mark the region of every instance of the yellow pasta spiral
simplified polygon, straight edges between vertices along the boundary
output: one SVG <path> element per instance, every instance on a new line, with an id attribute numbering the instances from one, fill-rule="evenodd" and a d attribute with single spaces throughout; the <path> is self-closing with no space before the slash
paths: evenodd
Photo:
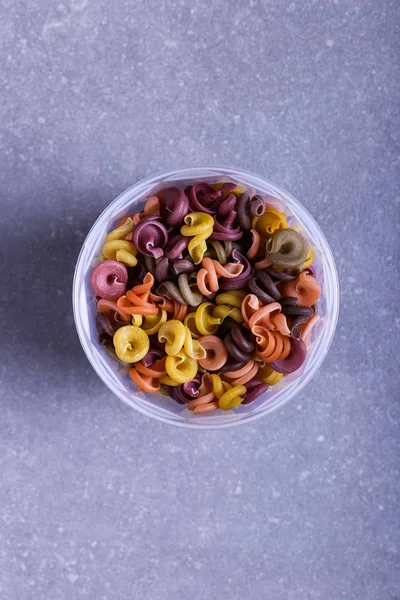
<path id="1" fill-rule="evenodd" d="M 259 368 L 256 378 L 271 386 L 278 384 L 281 380 L 284 374 L 279 373 L 272 369 L 271 365 L 266 364 Z"/>
<path id="2" fill-rule="evenodd" d="M 184 324 L 189 330 L 191 334 L 193 339 L 197 339 L 203 335 L 198 329 L 196 323 L 196 314 L 197 313 L 194 312 L 187 314 L 184 320 Z"/>
<path id="3" fill-rule="evenodd" d="M 127 363 L 134 363 L 140 361 L 148 353 L 150 345 L 147 333 L 139 327 L 132 325 L 127 325 L 120 328 L 115 332 L 113 340 L 115 351 L 119 359 Z"/>
<path id="4" fill-rule="evenodd" d="M 199 337 L 199 335 L 214 335 L 225 318 L 229 317 L 239 323 L 243 322 L 243 317 L 241 312 L 238 308 L 224 305 L 218 305 L 216 306 L 210 302 L 205 302 L 199 305 L 199 306 L 194 314 L 194 319 L 189 315 L 186 316 L 185 322 L 192 332 L 193 337 Z"/>
<path id="5" fill-rule="evenodd" d="M 186 215 L 184 219 L 185 224 L 181 228 L 181 234 L 185 236 L 192 237 L 188 245 L 188 251 L 195 265 L 196 264 L 200 264 L 207 249 L 206 239 L 213 233 L 214 220 L 212 216 L 205 213 L 198 212 L 194 212 Z"/>
<path id="6" fill-rule="evenodd" d="M 312 250 L 311 247 L 308 247 L 308 251 L 306 259 L 301 268 L 303 270 L 309 267 L 313 264 L 314 260 L 314 255 Z"/>
<path id="7" fill-rule="evenodd" d="M 127 266 L 135 266 L 137 263 L 136 255 L 137 251 L 133 244 L 125 239 L 128 234 L 132 232 L 134 224 L 132 219 L 128 218 L 121 226 L 114 229 L 107 236 L 106 241 L 103 247 L 103 255 L 104 259 L 113 260 L 117 260 Z"/>
<path id="8" fill-rule="evenodd" d="M 243 300 L 247 294 L 247 292 L 243 290 L 230 290 L 232 291 L 223 292 L 217 295 L 215 299 L 215 304 L 219 305 L 223 304 L 232 307 L 236 307 L 241 310 Z"/>
<path id="9" fill-rule="evenodd" d="M 210 335 L 215 333 L 221 323 L 221 319 L 213 316 L 213 312 L 215 308 L 213 304 L 209 302 L 205 302 L 200 304 L 196 311 L 195 316 L 195 320 L 196 326 L 201 335 Z"/>
<path id="10" fill-rule="evenodd" d="M 131 318 L 132 325 L 134 325 L 140 327 L 142 324 L 143 320 L 143 316 L 138 314 L 132 314 L 132 320 Z"/>
<path id="11" fill-rule="evenodd" d="M 222 381 L 219 375 L 212 374 L 215 395 L 218 400 L 218 406 L 223 410 L 229 410 L 233 408 L 237 408 L 243 401 L 243 396 L 246 392 L 246 387 L 242 385 L 231 386 L 228 382 Z"/>
<path id="12" fill-rule="evenodd" d="M 184 348 L 185 352 L 189 358 L 197 359 L 202 359 L 206 357 L 206 352 L 199 342 L 193 339 L 189 328 L 179 321 L 172 319 L 162 324 L 158 333 L 158 338 L 160 342 L 165 342 L 165 350 L 168 355 L 175 356 Z"/>
<path id="13" fill-rule="evenodd" d="M 162 326 L 167 320 L 168 314 L 167 316 L 167 311 L 163 309 L 159 309 L 159 312 L 155 315 L 145 315 L 141 318 L 143 318 L 143 322 L 142 327 L 144 331 L 146 331 L 147 335 L 152 335 L 158 332 Z"/>
<path id="14" fill-rule="evenodd" d="M 165 363 L 165 367 L 169 378 L 176 383 L 181 384 L 191 381 L 196 376 L 198 369 L 198 365 L 197 360 L 191 358 L 182 350 L 173 356 L 167 356 Z"/>
<path id="15" fill-rule="evenodd" d="M 252 221 L 252 229 L 254 229 L 258 232 L 262 239 L 269 238 L 276 230 L 281 229 L 287 229 L 288 225 L 286 217 L 283 213 L 274 208 L 268 207 L 264 213 L 264 214 L 259 217 L 254 217 Z"/>

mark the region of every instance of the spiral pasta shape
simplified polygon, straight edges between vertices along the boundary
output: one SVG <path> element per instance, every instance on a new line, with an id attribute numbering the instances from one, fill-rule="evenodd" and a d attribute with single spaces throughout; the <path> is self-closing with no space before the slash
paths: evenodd
<path id="1" fill-rule="evenodd" d="M 213 316 L 214 306 L 212 303 L 206 302 L 201 304 L 196 311 L 195 316 L 195 323 L 198 331 L 203 335 L 210 335 L 214 334 L 217 330 L 221 322 L 221 319 Z"/>
<path id="2" fill-rule="evenodd" d="M 220 306 L 221 304 L 236 308 L 241 309 L 243 301 L 247 294 L 244 290 L 230 290 L 230 291 L 219 293 L 215 298 L 215 303 Z"/>
<path id="3" fill-rule="evenodd" d="M 242 368 L 234 371 L 228 371 L 224 372 L 224 376 L 232 386 L 237 386 L 244 385 L 254 378 L 258 371 L 259 367 L 255 360 L 249 360 Z"/>
<path id="4" fill-rule="evenodd" d="M 290 338 L 282 334 L 278 331 L 271 331 L 262 326 L 253 326 L 252 332 L 256 338 L 256 353 L 261 360 L 266 363 L 271 363 L 278 360 L 283 360 L 289 355 L 291 348 Z"/>
<path id="5" fill-rule="evenodd" d="M 286 217 L 283 213 L 272 207 L 268 206 L 262 216 L 255 216 L 252 221 L 252 229 L 255 229 L 259 234 L 262 239 L 267 239 L 275 232 L 278 230 L 288 229 L 288 225 Z"/>
<path id="6" fill-rule="evenodd" d="M 307 271 L 303 271 L 297 278 L 292 281 L 285 283 L 282 287 L 283 295 L 297 298 L 299 305 L 309 307 L 316 303 L 320 297 L 321 293 L 321 287 L 314 277 L 311 276 Z"/>
<path id="7" fill-rule="evenodd" d="M 206 352 L 199 342 L 193 339 L 190 330 L 181 322 L 177 320 L 169 320 L 161 326 L 158 335 L 158 340 L 161 342 L 165 342 L 165 352 L 171 356 L 175 356 L 184 348 L 185 351 L 188 357 L 195 359 L 204 359 L 206 356 Z"/>
<path id="8" fill-rule="evenodd" d="M 270 386 L 277 385 L 281 380 L 284 374 L 276 372 L 269 364 L 264 364 L 262 367 L 261 365 L 257 374 L 257 379 L 258 379 Z"/>
<path id="9" fill-rule="evenodd" d="M 203 368 L 209 371 L 219 371 L 224 365 L 228 358 L 228 352 L 223 341 L 216 336 L 210 335 L 199 337 L 199 343 L 205 350 L 206 354 L 205 358 L 199 359 L 199 365 Z"/>
<path id="10" fill-rule="evenodd" d="M 155 361 L 147 368 L 141 361 L 136 363 L 136 365 L 129 370 L 129 374 L 134 383 L 137 385 L 140 390 L 152 394 L 157 393 L 160 389 L 160 379 L 166 375 L 165 365 L 166 357 Z"/>
<path id="11" fill-rule="evenodd" d="M 266 258 L 270 260 L 275 266 L 282 268 L 298 268 L 303 264 L 307 257 L 308 251 L 308 247 L 302 235 L 296 231 L 291 229 L 287 229 L 277 231 L 266 241 Z"/>
<path id="12" fill-rule="evenodd" d="M 154 276 L 148 272 L 144 278 L 143 283 L 135 286 L 124 295 L 119 298 L 116 305 L 124 312 L 129 314 L 144 315 L 157 315 L 159 309 L 154 303 L 149 300 L 150 291 L 154 283 Z"/>
<path id="13" fill-rule="evenodd" d="M 204 296 L 209 296 L 214 292 L 218 291 L 219 287 L 218 282 L 218 277 L 224 277 L 230 279 L 239 276 L 242 272 L 244 267 L 242 264 L 234 263 L 229 263 L 224 266 L 220 265 L 218 261 L 205 257 L 202 261 L 202 267 L 197 274 L 197 284 L 200 291 Z"/>
<path id="14" fill-rule="evenodd" d="M 109 300 L 104 299 L 100 299 L 97 304 L 97 312 L 104 314 L 111 320 L 115 322 L 121 321 L 129 323 L 130 319 L 130 314 L 125 312 L 118 306 L 117 302 Z"/>
<path id="15" fill-rule="evenodd" d="M 126 266 L 134 266 L 138 263 L 136 258 L 137 250 L 133 243 L 125 239 L 127 235 L 131 233 L 134 225 L 133 221 L 129 216 L 123 224 L 110 232 L 107 236 L 106 241 L 103 247 L 103 255 L 105 259 L 112 260 L 116 260 Z"/>
<path id="16" fill-rule="evenodd" d="M 91 277 L 91 285 L 96 294 L 102 298 L 109 300 L 117 300 L 126 290 L 126 284 L 128 280 L 128 274 L 126 266 L 115 260 L 104 260 L 94 267 Z"/>
<path id="17" fill-rule="evenodd" d="M 178 285 L 170 281 L 166 281 L 159 285 L 157 289 L 157 294 L 167 297 L 168 299 L 175 300 L 181 304 L 186 304 L 195 307 L 201 303 L 203 296 L 198 288 L 197 283 L 196 273 L 192 273 L 189 275 L 183 273 L 178 276 Z"/>
<path id="18" fill-rule="evenodd" d="M 146 355 L 149 350 L 150 344 L 148 336 L 145 331 L 139 327 L 132 325 L 126 325 L 117 330 L 114 335 L 113 341 L 117 357 L 122 361 L 128 363 L 135 363 L 141 360 Z"/>
<path id="19" fill-rule="evenodd" d="M 150 336 L 156 334 L 167 320 L 167 311 L 160 308 L 157 314 L 153 315 L 145 315 L 142 317 L 142 327 L 145 332 Z M 138 317 L 142 315 L 132 315 L 132 319 L 134 317 Z"/>
<path id="20" fill-rule="evenodd" d="M 282 307 L 278 302 L 273 302 L 258 309 L 249 319 L 248 324 L 252 332 L 253 332 L 255 326 L 261 325 L 268 329 L 268 330 L 277 331 L 286 336 L 290 336 L 290 330 L 287 323 L 286 316 L 281 313 Z"/>
<path id="21" fill-rule="evenodd" d="M 210 412 L 218 408 L 218 402 L 214 401 L 215 397 L 213 380 L 211 374 L 202 374 L 201 384 L 198 390 L 198 396 L 194 399 L 187 402 L 186 407 L 190 410 L 194 411 L 195 414 L 200 414 L 206 412 Z"/>
<path id="22" fill-rule="evenodd" d="M 184 219 L 185 224 L 181 228 L 181 234 L 185 236 L 192 237 L 188 245 L 188 250 L 194 264 L 200 264 L 207 249 L 206 239 L 210 237 L 213 232 L 214 220 L 212 216 L 208 214 L 199 212 L 193 212 L 186 215 Z"/>
<path id="23" fill-rule="evenodd" d="M 182 350 L 173 356 L 168 355 L 165 364 L 167 375 L 171 380 L 179 384 L 191 381 L 196 376 L 198 369 L 198 365 L 197 360 L 191 358 Z"/>
<path id="24" fill-rule="evenodd" d="M 230 410 L 233 408 L 237 408 L 243 401 L 243 396 L 246 392 L 246 387 L 242 385 L 232 386 L 226 382 L 221 381 L 220 376 L 212 375 L 214 382 L 214 391 L 215 395 L 218 399 L 218 406 L 223 410 Z"/>

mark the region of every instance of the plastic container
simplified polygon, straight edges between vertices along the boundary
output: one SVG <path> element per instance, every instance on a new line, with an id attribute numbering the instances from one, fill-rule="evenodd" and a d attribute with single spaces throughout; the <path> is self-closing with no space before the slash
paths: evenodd
<path id="1" fill-rule="evenodd" d="M 73 286 L 73 305 L 75 322 L 82 346 L 95 371 L 114 394 L 131 407 L 146 415 L 170 424 L 191 428 L 222 428 L 246 423 L 271 413 L 296 396 L 313 377 L 324 359 L 331 343 L 337 323 L 339 302 L 339 288 L 337 274 L 332 253 L 320 228 L 304 207 L 286 191 L 260 177 L 234 169 L 219 167 L 194 167 L 159 173 L 137 183 L 125 191 L 108 206 L 95 222 L 84 243 L 77 262 Z M 94 294 L 90 285 L 90 274 L 100 254 L 106 235 L 113 227 L 118 219 L 126 214 L 140 211 L 146 199 L 167 185 L 188 184 L 204 180 L 211 183 L 223 180 L 233 180 L 243 188 L 271 197 L 270 202 L 281 208 L 290 219 L 288 224 L 297 226 L 311 244 L 315 257 L 316 277 L 322 285 L 322 294 L 318 304 L 318 309 L 321 319 L 314 328 L 310 348 L 302 369 L 286 377 L 276 386 L 272 387 L 251 404 L 226 412 L 222 410 L 196 415 L 172 399 L 161 394 L 149 395 L 137 390 L 131 380 L 98 343 L 95 325 L 96 308 Z"/>

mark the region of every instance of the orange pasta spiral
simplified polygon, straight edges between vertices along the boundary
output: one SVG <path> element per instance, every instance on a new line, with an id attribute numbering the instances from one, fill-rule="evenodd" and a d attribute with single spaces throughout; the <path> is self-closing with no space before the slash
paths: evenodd
<path id="1" fill-rule="evenodd" d="M 252 331 L 256 338 L 256 351 L 259 358 L 266 363 L 271 363 L 275 361 L 284 359 L 289 355 L 291 347 L 290 338 L 277 331 L 270 331 L 262 326 L 255 326 Z"/>
<path id="2" fill-rule="evenodd" d="M 136 363 L 134 367 L 129 370 L 129 374 L 131 378 L 142 391 L 152 394 L 157 393 L 160 389 L 160 378 L 166 375 L 165 365 L 166 357 L 155 361 L 151 366 L 147 367 L 143 365 L 142 361 Z"/>
<path id="3" fill-rule="evenodd" d="M 228 381 L 232 386 L 244 385 L 256 376 L 259 367 L 255 360 L 250 360 L 240 369 L 223 373 L 223 375 Z"/>
<path id="4" fill-rule="evenodd" d="M 158 308 L 154 303 L 149 300 L 150 291 L 154 283 L 154 278 L 152 274 L 148 272 L 145 276 L 142 284 L 135 286 L 124 295 L 119 298 L 116 305 L 124 312 L 130 314 L 153 315 L 158 313 Z"/>
<path id="5" fill-rule="evenodd" d="M 198 338 L 200 344 L 206 351 L 206 357 L 198 361 L 201 367 L 207 370 L 216 371 L 222 368 L 228 359 L 228 353 L 224 343 L 221 339 L 214 335 L 206 335 Z"/>
<path id="6" fill-rule="evenodd" d="M 201 293 L 205 296 L 210 296 L 219 289 L 218 278 L 222 277 L 229 278 L 235 278 L 242 273 L 244 266 L 240 264 L 228 263 L 224 266 L 223 266 L 217 261 L 206 256 L 202 261 L 202 267 L 197 274 L 197 285 Z"/>
<path id="7" fill-rule="evenodd" d="M 299 305 L 303 306 L 310 307 L 316 303 L 320 297 L 321 293 L 321 287 L 314 277 L 304 270 L 297 278 L 292 281 L 288 282 L 282 286 L 282 295 L 298 298 Z"/>
<path id="8" fill-rule="evenodd" d="M 187 313 L 188 309 L 188 305 L 179 303 L 176 299 L 168 299 L 150 292 L 149 299 L 155 303 L 162 309 L 166 310 L 168 313 L 172 313 L 172 319 L 183 321 Z"/>

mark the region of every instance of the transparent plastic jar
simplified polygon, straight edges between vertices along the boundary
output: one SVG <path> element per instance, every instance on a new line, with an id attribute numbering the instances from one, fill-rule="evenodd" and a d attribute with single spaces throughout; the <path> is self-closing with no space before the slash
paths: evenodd
<path id="1" fill-rule="evenodd" d="M 334 335 L 338 316 L 339 302 L 339 285 L 333 256 L 322 231 L 306 209 L 288 192 L 262 178 L 244 171 L 221 167 L 194 167 L 159 173 L 138 182 L 118 196 L 101 214 L 90 231 L 82 247 L 76 266 L 73 285 L 73 307 L 76 326 L 83 349 L 97 374 L 115 395 L 131 407 L 148 416 L 170 424 L 191 428 L 222 428 L 246 423 L 271 413 L 299 394 L 316 373 L 326 355 Z M 164 187 L 173 185 L 184 186 L 200 181 L 215 182 L 233 180 L 243 189 L 271 197 L 266 200 L 285 212 L 290 224 L 297 226 L 311 245 L 315 257 L 314 264 L 317 279 L 322 285 L 322 293 L 317 307 L 321 318 L 314 328 L 306 360 L 302 368 L 290 375 L 282 378 L 279 384 L 270 388 L 252 403 L 227 412 L 220 410 L 202 414 L 195 414 L 162 393 L 152 395 L 138 391 L 130 378 L 97 342 L 95 322 L 96 306 L 94 293 L 90 284 L 90 275 L 101 254 L 101 249 L 107 234 L 113 227 L 118 219 L 127 214 L 141 211 L 146 199 Z"/>

